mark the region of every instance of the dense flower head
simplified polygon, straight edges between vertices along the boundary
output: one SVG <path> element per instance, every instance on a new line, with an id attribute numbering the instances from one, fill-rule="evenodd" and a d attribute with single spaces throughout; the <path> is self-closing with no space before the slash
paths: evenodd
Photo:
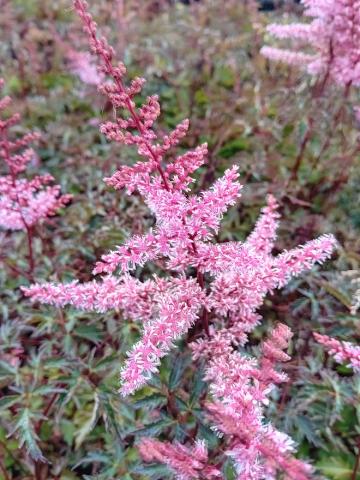
<path id="1" fill-rule="evenodd" d="M 69 69 L 74 75 L 78 76 L 80 80 L 84 83 L 89 85 L 93 85 L 98 86 L 103 80 L 103 76 L 98 70 L 91 56 L 88 52 L 78 51 L 71 49 L 67 52 L 66 57 L 69 65 Z"/>
<path id="2" fill-rule="evenodd" d="M 114 52 L 105 39 L 98 37 L 95 23 L 88 12 L 86 2 L 75 0 L 74 4 L 82 19 L 93 51 L 99 58 L 102 72 L 112 79 L 101 86 L 114 105 L 128 111 L 129 116 L 124 120 L 119 116 L 116 125 L 107 124 L 105 133 L 127 131 L 120 134 L 134 136 L 133 130 L 137 129 L 135 144 L 140 145 L 145 161 L 132 167 L 121 168 L 113 177 L 115 186 L 137 188 L 156 219 L 156 225 L 146 234 L 134 236 L 113 251 L 104 255 L 95 267 L 94 274 L 105 274 L 103 279 L 85 284 L 33 285 L 23 291 L 34 300 L 60 306 L 69 305 L 102 311 L 114 308 L 133 318 L 133 308 L 125 299 L 135 298 L 141 286 L 128 274 L 135 268 L 151 261 L 165 260 L 165 268 L 180 275 L 167 281 L 156 279 L 146 281 L 147 287 L 154 293 L 143 296 L 139 304 L 144 312 L 157 312 L 149 317 L 138 315 L 144 322 L 143 336 L 130 353 L 122 374 L 122 393 L 126 395 L 140 387 L 157 368 L 159 361 L 168 351 L 176 339 L 187 332 L 192 325 L 210 311 L 217 319 L 225 318 L 225 329 L 218 328 L 215 319 L 212 327 L 213 337 L 208 338 L 208 344 L 219 341 L 218 349 L 227 348 L 232 344 L 245 344 L 248 333 L 259 323 L 260 318 L 256 311 L 261 305 L 266 294 L 284 285 L 294 276 L 329 257 L 335 245 L 334 237 L 327 235 L 274 257 L 271 253 L 276 237 L 276 229 L 279 215 L 274 197 L 270 195 L 252 234 L 246 242 L 228 242 L 216 244 L 213 237 L 219 230 L 222 216 L 240 197 L 241 187 L 236 166 L 232 167 L 209 189 L 197 195 L 188 195 L 188 180 L 179 188 L 179 175 L 166 175 L 169 165 L 162 162 L 164 153 L 179 142 L 189 127 L 188 121 L 183 122 L 164 138 L 162 148 L 151 143 L 156 136 L 152 126 L 159 112 L 155 98 L 150 99 L 140 109 L 142 113 L 136 112 L 133 96 L 141 90 L 143 82 L 138 79 L 127 88 L 123 82 L 126 69 L 122 64 L 113 65 Z M 186 165 L 186 176 L 198 166 L 199 156 L 185 153 L 173 160 L 171 172 L 179 172 Z M 189 275 L 191 266 L 197 272 L 196 280 Z M 201 160 L 207 149 L 200 146 L 200 154 Z M 155 294 L 160 283 L 162 287 L 160 295 Z M 204 346 L 193 346 L 200 353 Z M 145 126 L 144 115 L 149 117 Z M 113 277 L 118 270 L 120 277 Z"/>
<path id="3" fill-rule="evenodd" d="M 155 439 L 149 438 L 144 438 L 138 446 L 140 454 L 144 461 L 151 462 L 155 461 L 167 465 L 175 474 L 177 480 L 214 480 L 222 477 L 221 471 L 214 466 L 208 464 L 208 453 L 206 445 L 204 441 L 199 440 L 191 447 L 184 446 L 177 442 L 172 443 L 168 442 L 161 442 Z"/>
<path id="4" fill-rule="evenodd" d="M 360 347 L 356 346 L 349 342 L 345 341 L 340 341 L 325 335 L 314 333 L 314 336 L 317 342 L 323 345 L 330 354 L 334 357 L 337 362 L 342 363 L 349 364 L 356 372 L 360 373 Z"/>
<path id="5" fill-rule="evenodd" d="M 171 281 L 169 287 L 160 297 L 157 306 L 157 318 L 144 324 L 143 335 L 141 340 L 133 346 L 132 350 L 128 354 L 128 359 L 123 367 L 121 375 L 123 383 L 122 392 L 125 396 L 131 393 L 146 383 L 154 372 L 156 372 L 161 358 L 169 351 L 172 346 L 174 341 L 186 333 L 195 322 L 203 302 L 202 301 L 204 294 L 195 279 L 178 278 Z"/>
<path id="6" fill-rule="evenodd" d="M 268 220 L 261 218 L 256 227 L 263 231 L 263 225 L 267 226 L 262 235 L 257 236 L 261 247 L 259 255 L 254 248 L 254 236 L 250 235 L 250 243 L 230 242 L 216 245 L 208 231 L 194 230 L 192 217 L 183 214 L 187 207 L 181 198 L 179 203 L 174 202 L 174 211 L 168 202 L 168 210 L 159 207 L 159 235 L 154 231 L 142 237 L 135 237 L 104 259 L 109 268 L 97 265 L 95 272 L 106 272 L 104 278 L 87 283 L 51 284 L 34 285 L 24 289 L 25 294 L 34 300 L 59 306 L 70 305 L 83 309 L 102 311 L 113 309 L 122 310 L 125 316 L 137 320 L 131 311 L 135 308 L 139 319 L 145 320 L 143 337 L 134 347 L 122 372 L 123 385 L 122 392 L 127 395 L 142 385 L 152 372 L 156 371 L 159 360 L 166 354 L 176 339 L 187 332 L 199 317 L 202 310 L 211 311 L 219 321 L 223 318 L 225 322 L 226 342 L 222 336 L 220 343 L 224 348 L 234 343 L 241 344 L 246 341 L 246 335 L 261 321 L 256 311 L 262 304 L 266 294 L 284 285 L 294 276 L 324 260 L 330 255 L 335 245 L 333 237 L 326 235 L 305 245 L 275 256 L 263 252 L 272 250 L 265 242 L 272 243 L 275 237 L 275 230 L 270 236 L 268 226 L 273 222 L 274 210 L 268 206 L 263 211 L 263 216 L 271 216 Z M 167 266 L 179 272 L 180 276 L 168 280 L 161 279 L 147 280 L 142 290 L 141 283 L 129 275 L 129 268 L 159 258 L 168 259 Z M 189 265 L 209 276 L 207 291 L 192 277 L 186 278 Z M 220 188 L 217 204 L 221 206 L 229 201 L 229 190 Z M 213 334 L 206 341 L 210 347 L 218 334 L 224 333 L 214 320 Z M 200 196 L 194 206 L 208 198 L 211 204 L 215 199 L 212 194 Z M 217 227 L 219 220 L 219 210 L 215 209 L 211 227 Z M 139 290 L 142 298 L 137 307 L 131 306 Z M 145 312 L 158 312 L 149 319 L 139 312 L 140 307 Z M 212 214 L 210 209 L 202 219 L 206 225 Z M 112 274 L 119 265 L 123 270 L 118 278 Z M 189 237 L 187 219 L 194 235 Z M 160 189 L 161 195 L 170 193 Z M 195 345 L 194 350 L 204 347 Z M 155 294 L 161 286 L 160 294 Z M 236 188 L 233 193 L 239 195 Z M 202 223 L 195 223 L 201 228 Z M 180 221 L 174 216 L 179 215 Z"/>
<path id="7" fill-rule="evenodd" d="M 10 176 L 0 177 L 0 226 L 5 229 L 14 230 L 23 230 L 25 226 L 32 227 L 40 221 L 50 216 L 55 215 L 58 209 L 65 206 L 71 197 L 67 195 L 60 195 L 60 185 L 48 185 L 53 181 L 53 177 L 49 175 L 36 176 L 32 180 L 22 179 L 14 179 Z"/>
<path id="8" fill-rule="evenodd" d="M 113 105 L 117 115 L 113 121 L 104 123 L 100 128 L 109 140 L 135 146 L 142 160 L 131 166 L 123 166 L 105 181 L 116 189 L 126 188 L 129 193 L 138 192 L 154 216 L 154 226 L 142 235 L 135 235 L 100 258 L 92 272 L 100 278 L 86 283 L 36 284 L 22 290 L 31 300 L 62 307 L 68 305 L 87 310 L 99 311 L 120 310 L 126 318 L 143 323 L 142 336 L 130 351 L 121 372 L 121 394 L 128 395 L 144 385 L 157 370 L 161 360 L 179 339 L 193 327 L 201 326 L 207 337 L 198 338 L 191 345 L 195 360 L 201 358 L 208 362 L 206 378 L 211 384 L 212 401 L 207 404 L 209 419 L 219 433 L 226 436 L 226 454 L 234 459 L 240 480 L 275 479 L 278 471 L 285 471 L 288 479 L 307 480 L 311 468 L 291 456 L 295 446 L 288 437 L 265 423 L 263 410 L 273 386 L 286 380 L 286 375 L 276 370 L 276 362 L 289 360 L 284 352 L 292 335 L 286 325 L 278 325 L 260 348 L 261 360 L 257 361 L 236 349 L 246 346 L 248 335 L 262 320 L 257 311 L 268 293 L 283 286 L 293 277 L 324 261 L 331 255 L 336 243 L 332 235 L 326 235 L 276 256 L 272 254 L 279 217 L 275 198 L 270 195 L 254 229 L 245 242 L 216 242 L 223 214 L 240 199 L 242 187 L 236 165 L 230 168 L 208 189 L 196 195 L 190 192 L 193 172 L 204 163 L 207 151 L 205 144 L 180 155 L 169 153 L 187 133 L 190 124 L 186 119 L 167 135 L 159 135 L 154 126 L 161 111 L 158 96 L 151 96 L 139 107 L 135 101 L 145 82 L 141 77 L 127 83 L 125 65 L 115 61 L 114 49 L 99 34 L 84 0 L 74 0 L 74 5 L 83 22 L 93 53 L 97 56 L 104 81 L 98 86 Z M 144 460 L 165 463 L 182 479 L 218 477 L 218 469 L 208 464 L 205 445 L 197 442 L 194 447 L 147 439 L 139 447 Z M 134 279 L 132 271 L 152 261 L 161 274 L 140 280 Z"/>
<path id="9" fill-rule="evenodd" d="M 302 0 L 305 10 L 305 15 L 313 18 L 309 24 L 298 23 L 287 25 L 273 24 L 268 27 L 268 32 L 279 39 L 292 39 L 299 48 L 292 50 L 265 46 L 261 49 L 264 56 L 272 60 L 281 61 L 288 64 L 302 66 L 312 75 L 323 75 L 337 84 L 347 86 L 360 86 L 360 0 Z M 301 46 L 309 44 L 313 52 L 308 53 L 301 51 Z"/>
<path id="10" fill-rule="evenodd" d="M 207 406 L 209 413 L 209 420 L 213 423 L 216 430 L 220 435 L 226 435 L 227 443 L 225 454 L 233 458 L 238 475 L 237 480 L 254 480 L 275 479 L 278 471 L 284 471 L 287 479 L 305 480 L 309 478 L 312 470 L 310 466 L 292 457 L 295 445 L 286 434 L 278 431 L 269 424 L 264 422 L 263 415 L 264 405 L 268 404 L 268 396 L 274 383 L 279 383 L 286 380 L 286 376 L 275 369 L 276 363 L 286 361 L 290 359 L 284 352 L 292 335 L 288 327 L 280 323 L 272 332 L 269 338 L 261 346 L 262 356 L 259 362 L 236 351 L 230 353 L 225 351 L 220 355 L 210 359 L 206 377 L 210 384 L 212 400 Z"/>
<path id="11" fill-rule="evenodd" d="M 35 157 L 35 152 L 28 146 L 39 138 L 39 133 L 31 132 L 13 140 L 9 136 L 9 129 L 20 121 L 20 115 L 16 113 L 0 121 L 0 157 L 6 165 L 10 175 L 0 176 L 0 227 L 11 230 L 24 230 L 32 227 L 40 221 L 56 213 L 58 209 L 66 205 L 72 197 L 68 195 L 61 195 L 59 185 L 51 185 L 53 178 L 48 174 L 37 176 L 30 180 L 23 178 L 18 178 L 19 174 L 23 173 Z M 11 97 L 5 96 L 0 101 L 0 113 L 6 109 L 11 103 Z M 4 86 L 4 81 L 0 78 L 0 88 Z"/>

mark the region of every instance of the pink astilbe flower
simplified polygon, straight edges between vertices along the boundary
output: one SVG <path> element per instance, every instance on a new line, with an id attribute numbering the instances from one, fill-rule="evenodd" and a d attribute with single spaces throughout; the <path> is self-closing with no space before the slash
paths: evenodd
<path id="1" fill-rule="evenodd" d="M 278 39 L 293 40 L 295 44 L 300 45 L 300 50 L 292 50 L 270 47 L 262 47 L 262 54 L 272 60 L 281 61 L 288 64 L 301 66 L 305 68 L 309 74 L 316 75 L 322 74 L 337 84 L 345 86 L 360 86 L 360 0 L 301 0 L 305 8 L 305 15 L 314 18 L 309 24 L 297 24 L 285 25 L 273 24 L 268 27 L 268 31 Z M 309 44 L 313 51 L 312 55 L 301 51 L 301 45 Z"/>
<path id="2" fill-rule="evenodd" d="M 173 444 L 169 442 L 161 442 L 155 439 L 145 438 L 138 445 L 140 454 L 144 461 L 149 462 L 157 462 L 167 465 L 175 474 L 176 480 L 214 480 L 222 477 L 221 471 L 214 466 L 208 464 L 208 452 L 204 441 L 199 440 L 195 442 L 194 447 L 187 447 L 177 442 Z"/>
<path id="3" fill-rule="evenodd" d="M 262 252 L 265 255 L 270 254 L 274 246 L 276 238 L 276 232 L 278 225 L 278 220 L 280 216 L 277 210 L 278 206 L 275 198 L 270 194 L 267 199 L 267 206 L 262 209 L 261 215 L 253 231 L 247 240 L 247 244 L 255 250 L 260 256 Z"/>
<path id="4" fill-rule="evenodd" d="M 28 146 L 39 138 L 39 134 L 35 132 L 28 133 L 14 140 L 9 139 L 9 129 L 20 121 L 20 114 L 14 114 L 6 119 L 0 120 L 0 157 L 7 166 L 9 174 L 0 178 L 0 227 L 10 230 L 29 230 L 37 223 L 56 213 L 58 209 L 64 206 L 70 199 L 70 195 L 60 195 L 60 185 L 52 186 L 53 178 L 49 175 L 36 176 L 31 180 L 24 178 L 19 178 L 19 174 L 23 173 L 35 157 L 35 152 Z M 11 98 L 6 96 L 0 100 L 0 112 L 6 109 L 11 103 Z M 0 78 L 0 89 L 4 83 Z"/>
<path id="5" fill-rule="evenodd" d="M 268 480 L 277 478 L 277 472 L 284 471 L 286 478 L 296 480 L 308 480 L 312 470 L 310 466 L 293 457 L 294 444 L 288 436 L 280 432 L 263 420 L 264 407 L 268 402 L 268 397 L 273 385 L 286 380 L 286 375 L 276 371 L 275 367 L 276 363 L 286 361 L 290 359 L 283 351 L 287 346 L 292 335 L 290 330 L 284 325 L 280 324 L 274 329 L 269 338 L 261 347 L 262 357 L 258 365 L 256 360 L 245 356 L 236 351 L 224 353 L 211 359 L 207 371 L 206 378 L 211 382 L 210 386 L 213 399 L 207 406 L 209 413 L 209 418 L 220 435 L 226 435 L 226 441 L 225 454 L 233 458 L 236 467 L 238 480 Z"/>
<path id="6" fill-rule="evenodd" d="M 345 341 L 339 341 L 335 339 L 325 335 L 314 333 L 314 336 L 317 342 L 325 346 L 326 350 L 334 357 L 337 362 L 342 363 L 348 364 L 358 373 L 360 373 L 360 347 L 356 346 L 349 342 Z"/>
<path id="7" fill-rule="evenodd" d="M 158 307 L 158 318 L 145 323 L 142 339 L 136 344 L 128 354 L 128 359 L 123 368 L 121 375 L 123 383 L 122 392 L 125 395 L 132 393 L 147 382 L 151 376 L 156 371 L 162 357 L 167 354 L 176 339 L 180 338 L 197 320 L 199 311 L 202 305 L 204 294 L 195 279 L 178 278 L 172 281 L 172 286 L 167 289 L 163 294 L 159 300 Z"/>
<path id="8" fill-rule="evenodd" d="M 68 304 L 76 307 L 101 311 L 113 308 L 122 310 L 125 316 L 135 320 L 136 312 L 145 325 L 142 339 L 134 347 L 122 372 L 122 392 L 125 396 L 144 384 L 177 338 L 186 333 L 197 320 L 202 321 L 206 330 L 208 313 L 212 312 L 214 318 L 208 343 L 219 341 L 218 349 L 235 344 L 244 345 L 248 334 L 259 322 L 261 317 L 256 313 L 267 293 L 286 284 L 292 276 L 328 258 L 335 245 L 334 237 L 326 236 L 273 258 L 271 252 L 276 235 L 278 216 L 275 199 L 270 196 L 253 233 L 245 243 L 235 242 L 214 244 L 214 235 L 218 232 L 223 213 L 239 199 L 241 188 L 236 167 L 231 168 L 209 189 L 196 196 L 188 193 L 191 174 L 205 159 L 206 145 L 168 160 L 165 155 L 175 146 L 187 132 L 189 125 L 188 121 L 181 122 L 173 131 L 160 139 L 153 126 L 160 112 L 157 98 L 151 97 L 137 109 L 133 98 L 141 91 L 144 81 L 137 78 L 127 87 L 124 82 L 125 67 L 122 63 L 114 64 L 114 52 L 105 39 L 98 37 L 95 23 L 92 19 L 83 0 L 75 0 L 74 5 L 83 21 L 93 52 L 99 57 L 102 72 L 112 79 L 99 87 L 115 106 L 129 114 L 105 124 L 101 129 L 110 139 L 128 144 L 134 144 L 145 161 L 132 167 L 122 167 L 107 181 L 116 188 L 127 188 L 131 192 L 137 189 L 156 218 L 156 223 L 152 230 L 141 236 L 135 236 L 112 252 L 105 254 L 95 267 L 94 274 L 107 274 L 103 279 L 85 284 L 72 283 L 67 285 L 34 285 L 24 290 L 25 294 L 40 302 L 61 306 Z M 128 272 L 137 267 L 158 259 L 165 260 L 165 269 L 175 271 L 180 276 L 167 280 L 148 280 L 143 293 L 138 281 L 132 280 Z M 196 270 L 196 279 L 189 277 L 189 266 Z M 117 269 L 121 277 L 113 277 Z M 204 346 L 193 346 L 200 351 Z M 141 301 L 135 301 L 138 294 Z"/>
<path id="9" fill-rule="evenodd" d="M 78 76 L 80 80 L 86 84 L 98 86 L 103 80 L 103 76 L 97 69 L 96 65 L 93 61 L 92 56 L 87 52 L 77 51 L 72 49 L 67 52 L 66 57 L 69 63 L 69 69 L 74 75 Z"/>

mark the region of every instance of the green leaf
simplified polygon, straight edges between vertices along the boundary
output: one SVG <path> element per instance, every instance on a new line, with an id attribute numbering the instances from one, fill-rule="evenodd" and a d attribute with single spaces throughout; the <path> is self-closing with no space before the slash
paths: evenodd
<path id="1" fill-rule="evenodd" d="M 353 474 L 354 462 L 352 457 L 343 455 L 334 456 L 332 453 L 331 455 L 325 456 L 316 464 L 317 468 L 325 475 L 334 480 L 351 480 Z M 360 474 L 357 474 L 356 480 L 360 480 Z"/>
<path id="2" fill-rule="evenodd" d="M 162 394 L 158 393 L 154 393 L 138 400 L 132 404 L 136 409 L 144 408 L 156 408 L 160 406 L 165 405 L 167 402 L 167 397 Z"/>
<path id="3" fill-rule="evenodd" d="M 297 423 L 297 425 L 302 434 L 306 437 L 307 440 L 315 445 L 318 445 L 318 438 L 314 429 L 312 423 L 307 417 L 300 415 L 296 417 Z"/>
<path id="4" fill-rule="evenodd" d="M 203 368 L 198 368 L 196 371 L 195 375 L 194 382 L 191 392 L 190 401 L 190 405 L 193 406 L 198 400 L 205 390 L 207 385 L 205 381 L 203 380 L 204 374 Z"/>
<path id="5" fill-rule="evenodd" d="M 89 453 L 75 464 L 72 469 L 75 469 L 82 465 L 91 464 L 95 462 L 105 464 L 109 463 L 110 460 L 108 455 L 104 453 L 94 451 L 96 452 L 91 452 Z"/>
<path id="6" fill-rule="evenodd" d="M 156 437 L 162 433 L 165 429 L 171 426 L 175 425 L 175 421 L 173 419 L 169 418 L 164 418 L 149 424 L 142 428 L 134 430 L 126 433 L 130 434 L 134 434 L 140 436 L 147 436 Z"/>
<path id="7" fill-rule="evenodd" d="M 102 340 L 103 334 L 95 325 L 81 325 L 74 329 L 74 334 L 79 337 L 84 338 L 91 341 L 95 343 L 97 343 Z"/>
<path id="8" fill-rule="evenodd" d="M 218 153 L 220 157 L 227 159 L 232 157 L 238 152 L 243 151 L 247 151 L 247 152 L 251 151 L 251 146 L 249 140 L 243 137 L 228 141 L 219 151 Z"/>
<path id="9" fill-rule="evenodd" d="M 38 461 L 47 462 L 40 449 L 37 443 L 39 439 L 36 433 L 33 425 L 32 420 L 34 416 L 31 411 L 26 407 L 20 414 L 17 422 L 15 428 L 11 434 L 18 432 L 19 442 L 20 447 L 25 444 L 29 454 L 34 460 Z"/>
<path id="10" fill-rule="evenodd" d="M 48 385 L 44 385 L 37 388 L 33 391 L 34 394 L 43 395 L 53 394 L 56 393 L 66 393 L 67 391 L 66 389 L 58 387 Z"/>
<path id="11" fill-rule="evenodd" d="M 224 464 L 223 468 L 224 478 L 227 480 L 235 480 L 236 478 L 236 473 L 232 460 L 228 459 Z"/>
<path id="12" fill-rule="evenodd" d="M 189 362 L 188 361 L 184 355 L 179 355 L 175 360 L 172 368 L 170 373 L 168 386 L 169 390 L 173 390 L 177 388 L 181 381 L 184 372 Z"/>
<path id="13" fill-rule="evenodd" d="M 88 419 L 79 430 L 77 430 L 75 437 L 75 448 L 78 449 L 81 445 L 86 437 L 93 429 L 96 423 L 98 417 L 99 401 L 99 397 L 96 391 L 94 397 L 94 402 L 92 411 L 90 416 Z"/>
<path id="14" fill-rule="evenodd" d="M 7 396 L 0 398 L 0 411 L 5 410 L 19 401 L 21 397 L 18 395 L 11 395 Z"/>
<path id="15" fill-rule="evenodd" d="M 321 282 L 321 284 L 326 291 L 328 293 L 338 300 L 341 303 L 348 309 L 350 309 L 352 304 L 351 299 L 347 294 L 333 286 L 331 283 L 327 282 Z"/>
<path id="16" fill-rule="evenodd" d="M 95 371 L 100 371 L 109 367 L 116 362 L 118 363 L 119 361 L 119 357 L 118 355 L 114 353 L 98 361 L 93 369 Z"/>
<path id="17" fill-rule="evenodd" d="M 152 464 L 148 465 L 137 465 L 131 468 L 131 473 L 133 473 L 139 475 L 144 475 L 147 477 L 145 478 L 150 478 L 153 480 L 158 480 L 170 477 L 170 473 L 168 468 L 163 465 Z"/>
<path id="18" fill-rule="evenodd" d="M 60 422 L 60 428 L 63 435 L 64 439 L 67 444 L 67 445 L 71 446 L 72 444 L 76 428 L 72 422 L 66 419 L 62 419 Z"/>

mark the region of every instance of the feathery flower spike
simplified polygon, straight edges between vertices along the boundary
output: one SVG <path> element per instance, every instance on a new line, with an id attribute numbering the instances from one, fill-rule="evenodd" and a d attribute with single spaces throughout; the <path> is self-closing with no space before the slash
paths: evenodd
<path id="1" fill-rule="evenodd" d="M 349 342 L 343 341 L 339 341 L 335 339 L 325 335 L 314 333 L 314 336 L 317 342 L 323 345 L 326 349 L 334 358 L 337 362 L 342 363 L 348 364 L 358 373 L 360 373 L 360 347 L 356 346 Z"/>
<path id="2" fill-rule="evenodd" d="M 66 205 L 71 199 L 71 195 L 61 195 L 60 186 L 51 184 L 54 179 L 49 174 L 36 176 L 31 180 L 19 177 L 35 157 L 35 153 L 29 145 L 39 139 L 39 134 L 35 132 L 30 132 L 17 139 L 10 139 L 10 128 L 20 121 L 20 115 L 16 113 L 5 119 L 0 119 L 0 157 L 6 164 L 10 174 L 0 177 L 0 227 L 9 230 L 29 230 L 37 223 L 56 213 L 58 209 Z M 11 97 L 5 96 L 0 101 L 0 113 L 11 105 Z M 5 82 L 0 78 L 0 90 Z"/>
<path id="3" fill-rule="evenodd" d="M 139 155 L 145 159 L 131 167 L 121 167 L 107 182 L 116 188 L 126 188 L 131 194 L 135 189 L 140 193 L 156 219 L 155 226 L 142 236 L 134 236 L 111 252 L 104 255 L 94 268 L 94 274 L 103 274 L 101 278 L 88 283 L 52 284 L 33 285 L 23 290 L 32 300 L 59 306 L 72 305 L 79 308 L 100 311 L 112 309 L 121 310 L 126 318 L 143 321 L 143 336 L 130 352 L 121 373 L 122 381 L 121 393 L 128 395 L 143 385 L 156 370 L 162 357 L 172 348 L 174 341 L 183 335 L 200 319 L 209 332 L 209 338 L 193 345 L 194 355 L 205 355 L 208 345 L 216 346 L 217 350 L 231 352 L 233 344 L 244 345 L 249 332 L 260 322 L 261 317 L 256 313 L 267 293 L 286 284 L 294 276 L 329 257 L 335 245 L 334 237 L 327 235 L 276 257 L 270 254 L 275 240 L 278 217 L 276 201 L 271 195 L 252 234 L 245 243 L 236 242 L 216 243 L 214 237 L 219 230 L 222 217 L 229 207 L 237 203 L 242 188 L 238 180 L 237 166 L 232 167 L 208 190 L 196 196 L 189 193 L 191 175 L 205 160 L 207 148 L 203 145 L 181 155 L 167 158 L 168 151 L 178 144 L 189 128 L 189 121 L 183 121 L 170 133 L 160 138 L 153 126 L 160 113 L 158 98 L 154 96 L 148 98 L 142 106 L 136 108 L 135 97 L 142 89 L 145 80 L 138 78 L 126 83 L 126 67 L 114 60 L 114 51 L 105 38 L 99 37 L 96 26 L 83 0 L 74 0 L 74 6 L 83 22 L 92 51 L 99 60 L 100 72 L 106 79 L 99 87 L 119 111 L 116 121 L 106 123 L 100 128 L 109 139 L 136 146 Z M 172 272 L 166 279 L 155 278 L 140 282 L 129 275 L 132 269 L 158 259 L 165 260 L 165 271 Z M 205 325 L 210 311 L 213 318 L 210 328 Z M 190 267 L 195 268 L 196 275 L 192 276 Z"/>
<path id="4" fill-rule="evenodd" d="M 264 46 L 261 51 L 263 55 L 272 60 L 302 67 L 311 75 L 322 75 L 337 84 L 344 86 L 360 86 L 360 0 L 302 0 L 305 10 L 305 14 L 313 20 L 308 24 L 297 23 L 288 25 L 273 24 L 268 27 L 268 32 L 278 39 L 292 40 L 299 48 L 293 50 Z M 313 51 L 312 54 L 302 52 L 300 48 L 308 43 Z"/>

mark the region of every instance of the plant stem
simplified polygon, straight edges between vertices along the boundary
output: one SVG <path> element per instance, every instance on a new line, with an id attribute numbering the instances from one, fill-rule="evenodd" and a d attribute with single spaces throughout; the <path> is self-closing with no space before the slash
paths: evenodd
<path id="1" fill-rule="evenodd" d="M 207 336 L 210 336 L 209 327 L 208 312 L 204 307 L 203 309 L 201 319 L 203 328 Z M 200 286 L 204 291 L 205 287 L 204 276 L 202 272 L 197 271 L 197 279 Z"/>
<path id="2" fill-rule="evenodd" d="M 291 174 L 286 183 L 286 187 L 288 187 L 289 183 L 294 180 L 298 177 L 298 172 L 302 162 L 304 155 L 306 147 L 311 137 L 312 127 L 312 119 L 309 119 L 309 124 L 305 133 L 302 141 L 300 147 L 300 149 L 296 158 L 294 166 L 292 170 Z"/>
<path id="3" fill-rule="evenodd" d="M 25 223 L 26 230 L 27 236 L 28 250 L 29 270 L 29 274 L 32 278 L 35 267 L 35 263 L 33 249 L 33 231 L 31 227 L 30 227 Z"/>
<path id="4" fill-rule="evenodd" d="M 358 451 L 355 464 L 354 467 L 351 478 L 351 480 L 356 480 L 357 474 L 359 468 L 360 462 L 360 438 L 358 441 Z"/>

